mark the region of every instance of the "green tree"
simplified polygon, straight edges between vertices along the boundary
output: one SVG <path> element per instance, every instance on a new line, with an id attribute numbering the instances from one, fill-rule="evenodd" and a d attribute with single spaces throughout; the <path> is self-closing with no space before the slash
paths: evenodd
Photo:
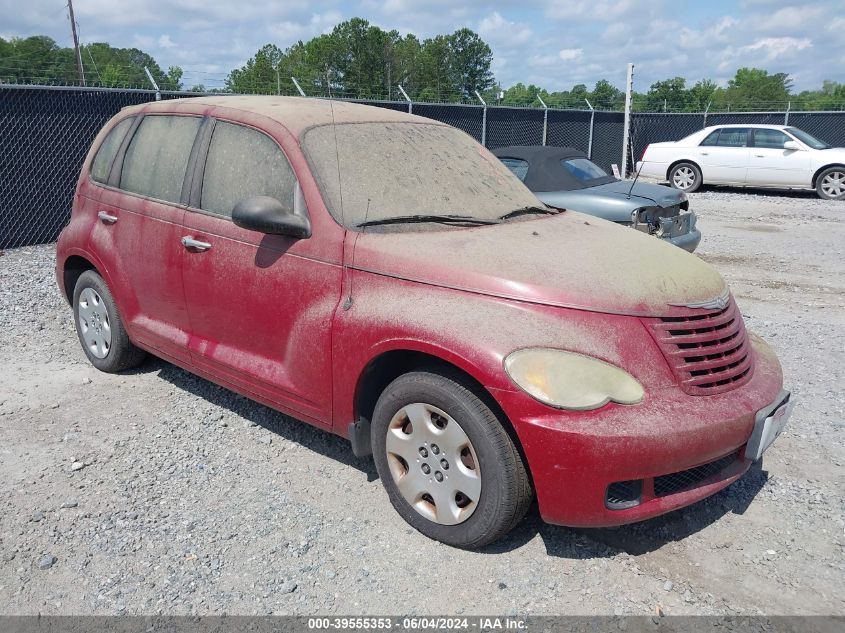
<path id="1" fill-rule="evenodd" d="M 729 80 L 727 88 L 714 93 L 720 108 L 728 107 L 733 110 L 776 109 L 784 109 L 790 99 L 790 93 L 792 86 L 792 81 L 787 73 L 775 73 L 770 75 L 766 70 L 754 68 L 740 68 L 733 79 Z"/>
<path id="2" fill-rule="evenodd" d="M 645 97 L 644 104 L 647 112 L 657 112 L 661 111 L 672 112 L 682 112 L 687 110 L 690 106 L 692 94 L 686 88 L 686 80 L 680 77 L 654 82 Z"/>
<path id="3" fill-rule="evenodd" d="M 590 96 L 590 100 L 594 108 L 611 110 L 614 109 L 620 109 L 624 106 L 625 94 L 605 79 L 601 79 L 596 84 Z"/>

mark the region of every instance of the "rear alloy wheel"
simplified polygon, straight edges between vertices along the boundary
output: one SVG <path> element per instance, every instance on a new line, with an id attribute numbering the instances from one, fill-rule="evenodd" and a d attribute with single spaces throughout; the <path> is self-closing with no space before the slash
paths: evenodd
<path id="1" fill-rule="evenodd" d="M 515 444 L 497 417 L 483 401 L 455 377 L 420 371 L 400 376 L 389 385 L 379 399 L 374 412 L 371 433 L 376 466 L 393 506 L 408 523 L 428 537 L 457 547 L 476 548 L 497 540 L 515 526 L 524 516 L 532 497 L 527 471 Z"/>
<path id="2" fill-rule="evenodd" d="M 99 370 L 110 373 L 118 372 L 142 364 L 146 353 L 132 344 L 125 330 L 112 295 L 104 280 L 94 270 L 87 270 L 80 276 L 74 288 L 73 301 L 74 318 L 78 336 L 84 351 L 90 362 Z"/>
<path id="3" fill-rule="evenodd" d="M 674 166 L 671 170 L 669 176 L 669 180 L 672 187 L 687 192 L 693 192 L 700 188 L 702 181 L 702 176 L 698 167 L 691 163 L 683 162 Z"/>
<path id="4" fill-rule="evenodd" d="M 817 180 L 816 189 L 817 193 L 821 198 L 835 200 L 845 200 L 845 167 L 837 167 L 828 168 L 820 174 Z"/>

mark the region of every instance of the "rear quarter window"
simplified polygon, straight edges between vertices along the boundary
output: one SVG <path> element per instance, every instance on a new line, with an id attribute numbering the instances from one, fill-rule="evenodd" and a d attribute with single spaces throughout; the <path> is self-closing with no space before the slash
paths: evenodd
<path id="1" fill-rule="evenodd" d="M 92 163 L 90 171 L 91 177 L 94 181 L 101 183 L 107 183 L 112 163 L 124 137 L 132 123 L 133 118 L 131 117 L 120 122 L 113 127 L 101 144 Z"/>
<path id="2" fill-rule="evenodd" d="M 529 164 L 526 160 L 511 158 L 500 158 L 501 162 L 516 176 L 522 181 L 524 181 L 526 177 L 529 168 Z"/>
<path id="3" fill-rule="evenodd" d="M 169 202 L 180 202 L 183 182 L 192 147 L 201 122 L 200 117 L 157 115 L 149 115 L 144 118 L 134 135 L 126 151 L 121 174 L 120 189 Z"/>

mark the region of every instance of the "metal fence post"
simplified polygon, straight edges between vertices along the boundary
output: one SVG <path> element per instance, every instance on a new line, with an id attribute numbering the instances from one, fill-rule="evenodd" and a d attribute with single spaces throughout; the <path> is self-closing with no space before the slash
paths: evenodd
<path id="1" fill-rule="evenodd" d="M 548 117 L 548 107 L 538 93 L 537 98 L 541 104 L 544 109 L 543 129 L 542 138 L 542 145 L 546 147 L 547 141 Z"/>
<path id="2" fill-rule="evenodd" d="M 161 93 L 159 87 L 153 77 L 148 67 L 144 66 L 144 70 L 147 76 L 155 91 L 155 97 L 156 101 L 161 101 Z"/>
<path id="3" fill-rule="evenodd" d="M 621 167 L 621 177 L 624 178 L 627 176 L 628 155 L 630 132 L 631 116 L 631 102 L 633 83 L 633 73 L 634 65 L 629 62 L 627 71 L 626 92 L 623 133 L 623 149 Z"/>
<path id="4" fill-rule="evenodd" d="M 482 125 L 481 144 L 486 147 L 486 138 L 487 116 L 487 105 L 485 101 L 481 96 L 477 90 L 475 90 L 475 94 L 483 106 L 482 121 Z"/>
<path id="5" fill-rule="evenodd" d="M 792 101 L 788 102 L 787 111 L 786 109 L 785 116 L 784 125 L 788 125 L 789 123 L 789 116 L 791 108 L 791 102 Z"/>
<path id="6" fill-rule="evenodd" d="M 593 131 L 594 133 L 594 122 L 595 110 L 587 98 L 584 99 L 588 106 L 591 112 L 587 154 L 588 154 L 588 158 L 592 159 Z"/>
<path id="7" fill-rule="evenodd" d="M 712 101 L 708 101 L 708 103 L 703 114 L 703 127 L 702 129 L 707 127 L 707 122 L 708 112 L 711 105 Z"/>
<path id="8" fill-rule="evenodd" d="M 306 95 L 295 77 L 291 76 L 291 79 L 298 91 L 300 95 L 300 96 L 305 97 Z"/>
<path id="9" fill-rule="evenodd" d="M 399 90 L 408 103 L 408 113 L 411 114 L 413 110 L 413 103 L 412 101 L 407 94 L 401 84 L 397 84 Z"/>

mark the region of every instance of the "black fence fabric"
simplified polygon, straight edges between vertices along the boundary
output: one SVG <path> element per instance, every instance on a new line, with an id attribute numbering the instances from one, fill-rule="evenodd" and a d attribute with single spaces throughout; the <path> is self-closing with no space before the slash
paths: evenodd
<path id="1" fill-rule="evenodd" d="M 0 85 L 0 249 L 54 241 L 68 220 L 74 191 L 82 162 L 99 129 L 123 107 L 155 100 L 154 91 L 5 86 Z M 513 145 L 542 145 L 545 130 L 546 145 L 571 146 L 590 154 L 593 160 L 609 172 L 613 164 L 621 165 L 624 117 L 622 113 L 584 110 L 549 110 L 509 107 L 374 101 L 360 101 L 374 106 L 412 112 L 457 127 L 491 148 Z M 631 126 L 629 166 L 633 166 L 648 143 L 680 139 L 702 128 L 705 122 L 704 113 L 690 114 L 633 113 Z M 793 112 L 788 114 L 788 122 L 835 146 L 845 146 L 845 112 Z M 785 123 L 787 113 L 719 113 L 706 116 L 707 125 L 734 123 Z M 195 93 L 163 93 L 161 99 L 199 95 Z"/>

